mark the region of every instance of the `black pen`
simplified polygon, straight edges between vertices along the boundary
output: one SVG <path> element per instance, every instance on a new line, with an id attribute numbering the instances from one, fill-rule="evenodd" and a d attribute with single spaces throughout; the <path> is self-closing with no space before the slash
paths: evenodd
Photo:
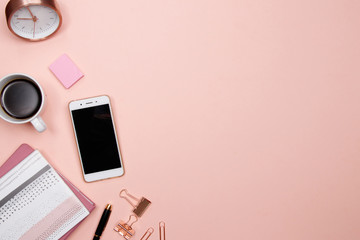
<path id="1" fill-rule="evenodd" d="M 109 219 L 109 217 L 111 213 L 111 205 L 109 204 L 108 203 L 102 215 L 99 223 L 94 236 L 93 240 L 99 240 L 102 233 L 105 228 L 107 223 Z"/>

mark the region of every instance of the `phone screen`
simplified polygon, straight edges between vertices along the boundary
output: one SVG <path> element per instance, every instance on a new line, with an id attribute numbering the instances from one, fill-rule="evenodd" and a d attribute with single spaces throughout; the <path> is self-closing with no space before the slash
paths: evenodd
<path id="1" fill-rule="evenodd" d="M 121 168 L 120 155 L 116 139 L 115 130 L 111 116 L 109 104 L 105 104 L 97 106 L 74 110 L 71 111 L 78 143 L 80 153 L 84 171 L 85 174 L 93 173 L 117 168 Z"/>

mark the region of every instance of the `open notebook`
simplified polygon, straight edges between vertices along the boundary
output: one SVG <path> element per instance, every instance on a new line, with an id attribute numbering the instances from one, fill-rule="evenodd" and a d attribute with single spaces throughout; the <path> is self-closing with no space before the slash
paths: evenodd
<path id="1" fill-rule="evenodd" d="M 0 168 L 0 239 L 65 239 L 74 229 L 93 209 L 95 205 L 66 179 L 55 171 L 38 150 L 33 150 L 30 146 L 23 144 L 18 149 Z"/>

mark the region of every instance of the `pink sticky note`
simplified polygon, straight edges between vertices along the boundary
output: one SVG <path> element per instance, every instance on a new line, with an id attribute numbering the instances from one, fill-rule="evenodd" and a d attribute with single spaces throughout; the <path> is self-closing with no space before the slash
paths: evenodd
<path id="1" fill-rule="evenodd" d="M 61 56 L 50 65 L 49 68 L 60 82 L 64 85 L 65 88 L 69 88 L 80 79 L 84 76 L 84 75 L 73 62 L 66 54 L 64 54 Z"/>

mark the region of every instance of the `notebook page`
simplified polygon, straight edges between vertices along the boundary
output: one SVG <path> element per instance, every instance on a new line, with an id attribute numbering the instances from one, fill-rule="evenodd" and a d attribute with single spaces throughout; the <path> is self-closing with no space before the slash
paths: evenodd
<path id="1" fill-rule="evenodd" d="M 0 179 L 0 240 L 21 239 L 58 239 L 62 236 L 87 216 L 89 212 L 40 153 L 39 151 L 35 151 L 27 157 L 2 177 Z"/>

